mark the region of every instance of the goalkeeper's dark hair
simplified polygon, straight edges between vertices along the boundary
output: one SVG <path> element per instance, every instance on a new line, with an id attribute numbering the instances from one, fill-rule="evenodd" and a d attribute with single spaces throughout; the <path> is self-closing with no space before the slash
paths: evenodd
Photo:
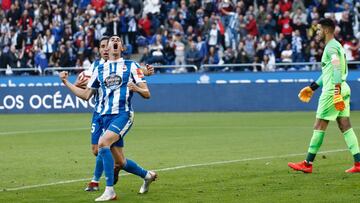
<path id="1" fill-rule="evenodd" d="M 322 18 L 318 23 L 323 27 L 330 29 L 331 32 L 333 33 L 335 30 L 336 25 L 334 21 L 332 19 L 326 18 Z"/>

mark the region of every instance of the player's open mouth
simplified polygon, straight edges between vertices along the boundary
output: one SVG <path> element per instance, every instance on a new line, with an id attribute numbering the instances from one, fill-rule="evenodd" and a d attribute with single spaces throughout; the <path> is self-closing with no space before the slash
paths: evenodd
<path id="1" fill-rule="evenodd" d="M 118 49 L 118 44 L 116 43 L 114 43 L 113 47 L 115 50 Z"/>

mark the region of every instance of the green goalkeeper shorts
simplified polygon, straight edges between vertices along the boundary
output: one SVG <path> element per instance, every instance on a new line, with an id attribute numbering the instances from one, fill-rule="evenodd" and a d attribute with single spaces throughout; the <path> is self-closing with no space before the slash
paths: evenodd
<path id="1" fill-rule="evenodd" d="M 326 94 L 322 93 L 319 99 L 316 115 L 316 118 L 320 119 L 333 121 L 337 119 L 335 118 L 342 117 L 349 117 L 350 115 L 350 97 L 351 91 L 349 86 L 345 82 L 341 84 L 342 88 L 341 94 L 342 94 L 345 105 L 345 109 L 343 111 L 339 111 L 335 109 L 335 107 L 333 99 L 334 99 L 332 94 Z"/>

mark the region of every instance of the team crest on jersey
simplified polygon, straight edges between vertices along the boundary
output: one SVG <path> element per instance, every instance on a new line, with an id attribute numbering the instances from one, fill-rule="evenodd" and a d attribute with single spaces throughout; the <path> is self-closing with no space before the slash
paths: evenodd
<path id="1" fill-rule="evenodd" d="M 127 66 L 125 65 L 124 64 L 123 69 L 124 72 L 127 71 Z"/>
<path id="2" fill-rule="evenodd" d="M 139 68 L 136 69 L 138 77 L 140 78 L 144 78 L 144 76 L 143 71 Z"/>
<path id="3" fill-rule="evenodd" d="M 109 75 L 104 81 L 106 87 L 112 90 L 114 90 L 121 86 L 122 82 L 122 78 L 114 73 L 113 73 Z"/>

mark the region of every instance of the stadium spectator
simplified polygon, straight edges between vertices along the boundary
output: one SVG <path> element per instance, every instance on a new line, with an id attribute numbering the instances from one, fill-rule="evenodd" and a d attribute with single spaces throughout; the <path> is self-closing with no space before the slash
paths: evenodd
<path id="1" fill-rule="evenodd" d="M 291 45 L 292 44 L 287 44 L 286 47 L 286 49 L 281 52 L 281 54 L 282 62 L 287 63 L 291 63 L 292 61 L 292 57 L 293 51 Z"/>
<path id="2" fill-rule="evenodd" d="M 279 6 L 282 13 L 284 13 L 290 11 L 292 8 L 292 4 L 290 0 L 280 0 L 279 2 Z"/>
<path id="3" fill-rule="evenodd" d="M 139 62 L 144 64 L 148 64 L 152 63 L 152 57 L 150 52 L 148 48 L 149 47 L 144 47 L 143 52 L 143 54 L 140 60 L 139 61 Z"/>
<path id="4" fill-rule="evenodd" d="M 255 37 L 259 34 L 258 33 L 257 23 L 253 15 L 251 13 L 248 17 L 248 22 L 246 26 L 247 33 Z"/>
<path id="5" fill-rule="evenodd" d="M 216 51 L 215 47 L 210 47 L 209 50 L 208 56 L 207 54 L 205 58 L 205 63 L 208 64 L 218 64 L 220 60 L 220 59 L 217 52 Z M 218 69 L 213 67 L 208 67 L 208 71 L 215 71 Z"/>
<path id="6" fill-rule="evenodd" d="M 149 60 L 161 64 L 175 64 L 175 56 L 178 64 L 183 64 L 179 53 L 185 58 L 187 50 L 192 46 L 192 42 L 196 41 L 196 47 L 201 56 L 200 65 L 208 62 L 209 57 L 204 58 L 213 46 L 221 64 L 224 61 L 230 62 L 227 57 L 232 55 L 227 51 L 232 50 L 235 62 L 262 62 L 275 55 L 275 61 L 282 61 L 281 53 L 285 50 L 286 44 L 290 44 L 294 54 L 294 61 L 313 60 L 319 61 L 321 57 L 321 42 L 317 43 L 315 37 L 318 20 L 324 16 L 336 20 L 335 36 L 345 45 L 354 49 L 358 46 L 350 46 L 352 39 L 359 40 L 360 4 L 350 1 L 331 1 L 323 0 L 319 1 L 311 0 L 307 1 L 295 0 L 259 0 L 255 5 L 253 1 L 245 0 L 207 0 L 199 1 L 193 0 L 165 1 L 153 0 L 139 1 L 86 0 L 66 1 L 59 7 L 58 1 L 16 1 L 2 0 L 2 8 L 0 12 L 0 47 L 3 57 L 7 55 L 13 44 L 18 53 L 25 52 L 21 61 L 21 66 L 27 66 L 25 61 L 32 61 L 28 58 L 38 56 L 39 48 L 45 53 L 48 61 L 56 51 L 62 56 L 66 58 L 66 66 L 75 66 L 78 57 L 82 57 L 78 64 L 82 64 L 87 59 L 91 61 L 97 56 L 94 50 L 102 35 L 120 34 L 127 47 L 133 51 L 127 53 L 126 57 L 139 57 L 130 53 L 140 53 L 146 46 L 154 54 L 154 44 L 157 34 L 161 35 L 161 47 L 155 54 L 162 54 L 161 58 L 150 55 Z M 179 32 L 182 37 L 180 47 L 174 46 L 172 39 Z M 293 42 L 292 33 L 296 30 L 300 30 L 301 44 L 298 38 Z M 277 47 L 269 46 L 265 39 L 268 34 L 275 43 Z M 301 47 L 301 60 L 298 59 L 299 54 L 295 51 Z M 67 55 L 61 54 L 62 45 L 64 45 Z M 179 52 L 182 47 L 186 48 Z M 316 45 L 312 46 L 314 40 Z"/>
<path id="7" fill-rule="evenodd" d="M 50 58 L 50 57 L 54 51 L 54 47 L 55 39 L 54 35 L 52 35 L 50 29 L 47 29 L 45 35 L 42 39 L 42 46 L 43 54 L 44 52 L 48 61 Z"/>
<path id="8" fill-rule="evenodd" d="M 281 28 L 281 33 L 289 40 L 287 41 L 291 41 L 291 37 L 293 30 L 291 25 L 292 21 L 290 17 L 290 15 L 288 11 L 285 11 L 283 18 L 281 15 L 278 21 L 278 23 Z"/>
<path id="9" fill-rule="evenodd" d="M 218 29 L 217 30 L 217 25 L 214 21 L 214 23 L 212 23 L 211 29 L 208 36 L 208 43 L 209 47 L 214 47 L 218 46 L 218 45 L 220 41 L 220 33 Z"/>
<path id="10" fill-rule="evenodd" d="M 174 47 L 175 55 L 175 65 L 185 65 L 185 45 L 182 41 L 182 38 L 181 33 L 177 33 L 175 36 L 174 40 L 173 38 L 172 46 Z"/>
<path id="11" fill-rule="evenodd" d="M 190 43 L 190 47 L 186 52 L 186 64 L 196 65 L 199 69 L 200 66 L 201 60 L 202 59 L 201 55 L 199 51 L 196 47 L 195 41 Z"/>

